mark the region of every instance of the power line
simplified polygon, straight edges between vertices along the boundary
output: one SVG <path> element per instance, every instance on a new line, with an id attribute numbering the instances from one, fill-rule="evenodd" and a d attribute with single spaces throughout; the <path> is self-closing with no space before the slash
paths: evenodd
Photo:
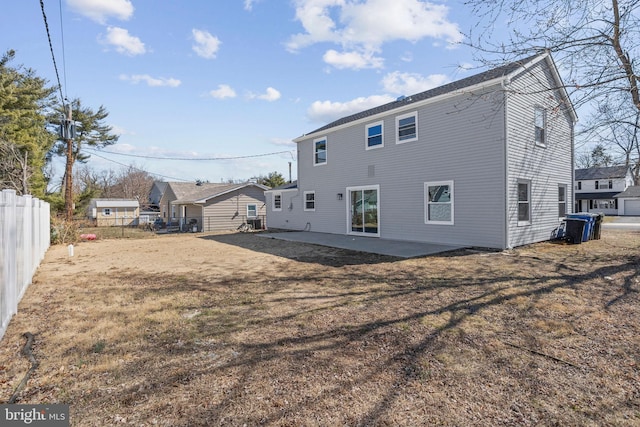
<path id="1" fill-rule="evenodd" d="M 139 158 L 160 160 L 183 161 L 209 161 L 230 160 L 234 160 L 252 158 L 262 157 L 281 154 L 287 153 L 291 154 L 292 150 L 281 151 L 261 154 L 250 155 L 230 157 L 223 157 L 201 158 L 175 158 L 167 157 L 151 156 L 131 154 L 112 152 L 110 151 L 100 150 L 99 153 L 118 155 L 128 157 L 132 157 Z M 90 151 L 94 153 L 98 152 L 98 150 L 86 147 L 83 149 Z"/>
<path id="2" fill-rule="evenodd" d="M 152 172 L 142 169 L 136 167 L 131 165 L 127 165 L 105 157 L 95 153 L 92 155 L 94 155 L 105 160 L 125 167 L 134 169 L 135 170 L 139 172 L 144 172 L 161 178 L 165 178 L 177 181 L 191 182 L 192 180 L 185 179 L 181 178 L 177 178 L 164 175 Z"/>
<path id="3" fill-rule="evenodd" d="M 52 43 L 48 24 L 44 6 L 44 1 L 40 0 L 40 3 L 44 22 L 51 54 L 57 81 L 58 85 L 58 91 L 59 89 L 62 104 L 66 111 L 65 100 L 62 91 L 62 87 L 60 81 L 60 79 L 56 62 Z"/>
<path id="4" fill-rule="evenodd" d="M 62 65 L 63 73 L 64 87 L 65 99 L 67 99 L 67 83 L 66 68 L 65 47 L 64 36 L 63 23 L 62 4 L 62 0 L 59 0 L 60 22 L 61 39 L 62 51 Z"/>

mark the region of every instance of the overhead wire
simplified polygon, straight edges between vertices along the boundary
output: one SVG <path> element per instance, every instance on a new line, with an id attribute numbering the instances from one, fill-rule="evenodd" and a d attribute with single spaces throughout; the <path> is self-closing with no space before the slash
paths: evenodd
<path id="1" fill-rule="evenodd" d="M 209 161 L 234 160 L 262 157 L 287 153 L 291 154 L 292 150 L 274 152 L 250 155 L 226 157 L 189 158 L 169 157 L 153 156 L 124 153 L 112 152 L 113 151 L 99 150 L 100 153 L 117 155 L 121 156 L 148 159 L 178 161 Z M 89 151 L 98 152 L 98 150 L 87 147 L 85 149 Z"/>
<path id="2" fill-rule="evenodd" d="M 92 154 L 104 160 L 126 167 L 134 169 L 139 172 L 144 172 L 161 178 L 165 178 L 177 181 L 191 182 L 192 180 L 181 178 L 177 178 L 164 175 L 152 172 L 136 167 L 132 165 L 129 165 L 107 158 L 96 153 Z"/>
<path id="3" fill-rule="evenodd" d="M 60 22 L 61 41 L 62 57 L 62 70 L 64 85 L 64 91 L 65 99 L 68 99 L 67 94 L 68 87 L 67 83 L 66 66 L 65 43 L 64 38 L 63 19 L 62 8 L 62 0 L 59 0 Z"/>
<path id="4" fill-rule="evenodd" d="M 56 61 L 50 33 L 46 14 L 44 4 L 44 0 L 40 0 L 40 2 L 43 18 L 47 36 L 51 54 L 58 86 L 58 90 L 60 94 L 62 104 L 65 110 L 66 110 L 65 98 L 62 91 L 62 86 L 60 80 L 60 78 Z"/>

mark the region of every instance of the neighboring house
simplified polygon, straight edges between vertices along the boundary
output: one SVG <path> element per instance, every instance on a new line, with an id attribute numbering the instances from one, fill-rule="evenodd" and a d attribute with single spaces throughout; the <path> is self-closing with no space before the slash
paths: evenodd
<path id="1" fill-rule="evenodd" d="M 573 206 L 573 129 L 577 118 L 550 54 L 543 53 L 516 62 L 340 119 L 296 139 L 298 156 L 297 187 L 267 190 L 267 224 L 269 228 L 287 229 L 494 248 L 508 248 L 549 239 L 560 220 Z"/>
<path id="2" fill-rule="evenodd" d="M 618 195 L 634 184 L 634 180 L 631 168 L 626 166 L 613 166 L 611 167 L 595 167 L 575 170 L 575 183 L 574 187 L 575 193 L 576 212 L 586 212 L 603 213 L 606 215 L 619 215 L 624 213 Z M 633 201 L 634 197 L 631 197 L 630 209 L 633 211 Z M 624 200 L 628 200 L 625 196 Z"/>
<path id="3" fill-rule="evenodd" d="M 182 230 L 199 231 L 229 230 L 238 228 L 242 224 L 246 222 L 251 224 L 256 228 L 263 228 L 265 223 L 265 199 L 264 192 L 268 187 L 254 183 L 230 184 L 167 182 L 164 192 L 159 201 L 160 217 L 168 227 L 178 227 Z"/>
<path id="4" fill-rule="evenodd" d="M 89 205 L 87 212 L 87 217 L 91 219 L 96 226 L 123 226 L 138 225 L 140 203 L 136 200 L 120 199 L 91 199 Z"/>

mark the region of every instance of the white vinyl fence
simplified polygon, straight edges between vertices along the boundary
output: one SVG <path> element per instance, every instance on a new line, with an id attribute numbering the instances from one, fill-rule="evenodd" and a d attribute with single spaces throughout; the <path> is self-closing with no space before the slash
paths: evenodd
<path id="1" fill-rule="evenodd" d="M 12 317 L 17 311 L 18 304 L 32 280 L 34 274 L 50 245 L 50 204 L 30 196 L 17 196 L 15 190 L 1 190 L 0 195 L 0 338 L 1 340 Z"/>

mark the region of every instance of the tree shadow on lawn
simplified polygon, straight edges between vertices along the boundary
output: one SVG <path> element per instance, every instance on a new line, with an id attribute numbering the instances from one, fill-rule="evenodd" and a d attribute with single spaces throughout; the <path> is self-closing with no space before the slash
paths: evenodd
<path id="1" fill-rule="evenodd" d="M 399 407 L 415 397 L 423 407 L 436 393 L 463 394 L 464 401 L 454 402 L 460 413 L 448 413 L 446 409 L 435 410 L 429 415 L 431 423 L 457 423 L 502 416 L 503 423 L 534 422 L 569 424 L 609 423 L 605 416 L 632 415 L 634 408 L 616 389 L 623 386 L 637 391 L 638 368 L 618 363 L 614 354 L 601 354 L 565 365 L 560 358 L 546 358 L 532 325 L 556 317 L 572 325 L 573 334 L 587 341 L 579 350 L 564 347 L 561 339 L 556 342 L 558 353 L 568 352 L 567 359 L 579 358 L 590 346 L 611 346 L 616 337 L 604 337 L 597 323 L 584 330 L 584 306 L 573 312 L 563 303 L 564 312 L 557 312 L 545 298 L 560 290 L 570 291 L 591 304 L 593 310 L 627 310 L 638 304 L 637 282 L 639 263 L 637 255 L 612 253 L 591 264 L 568 256 L 552 261 L 544 258 L 516 257 L 505 261 L 510 270 L 497 275 L 490 258 L 474 258 L 474 267 L 442 269 L 445 264 L 436 265 L 434 275 L 401 267 L 376 273 L 363 269 L 345 269 L 319 277 L 315 272 L 304 271 L 275 278 L 258 273 L 244 278 L 242 284 L 196 276 L 187 281 L 167 275 L 162 282 L 132 290 L 153 299 L 154 295 L 175 295 L 176 306 L 171 309 L 203 311 L 188 321 L 186 329 L 167 330 L 158 324 L 160 335 L 149 336 L 141 357 L 123 367 L 121 375 L 136 378 L 143 371 L 148 385 L 135 384 L 121 391 L 118 403 L 135 411 L 175 411 L 188 426 L 228 424 L 233 425 L 314 424 L 315 416 L 329 416 L 321 424 L 386 425 L 397 421 Z M 490 365 L 484 373 L 473 372 L 465 379 L 451 373 L 460 361 L 439 360 L 437 356 L 468 348 Z M 177 408 L 144 408 L 152 393 L 154 402 L 176 399 L 176 393 L 196 393 L 191 387 L 211 386 L 206 405 Z M 511 400 L 499 403 L 472 391 L 481 382 L 498 390 L 502 381 L 513 387 Z M 503 340 L 527 345 L 496 353 L 519 352 L 512 360 L 493 355 L 488 341 Z M 221 355 L 210 364 L 189 366 L 203 341 L 212 343 L 208 351 Z M 621 278 L 622 284 L 611 289 L 600 288 L 593 283 L 605 277 Z M 612 373 L 606 363 L 626 375 L 606 381 Z M 359 408 L 354 406 L 357 388 L 364 392 Z M 309 285 L 300 295 L 293 286 L 303 282 Z M 521 360 L 527 360 L 524 372 L 516 369 Z M 635 355 L 640 350 L 635 343 L 627 343 Z M 573 405 L 575 409 L 568 414 L 562 405 Z M 566 377 L 565 384 L 554 382 L 557 377 Z M 440 323 L 425 323 L 425 319 L 440 319 Z M 471 414 L 473 408 L 484 407 L 479 413 Z M 543 387 L 547 396 L 536 396 Z M 197 299 L 186 297 L 196 290 Z M 467 380 L 468 393 L 461 392 Z M 638 332 L 638 324 L 627 325 Z M 277 246 L 272 253 L 281 257 Z M 517 412 L 511 405 L 518 401 Z M 343 375 L 349 368 L 353 375 Z"/>

